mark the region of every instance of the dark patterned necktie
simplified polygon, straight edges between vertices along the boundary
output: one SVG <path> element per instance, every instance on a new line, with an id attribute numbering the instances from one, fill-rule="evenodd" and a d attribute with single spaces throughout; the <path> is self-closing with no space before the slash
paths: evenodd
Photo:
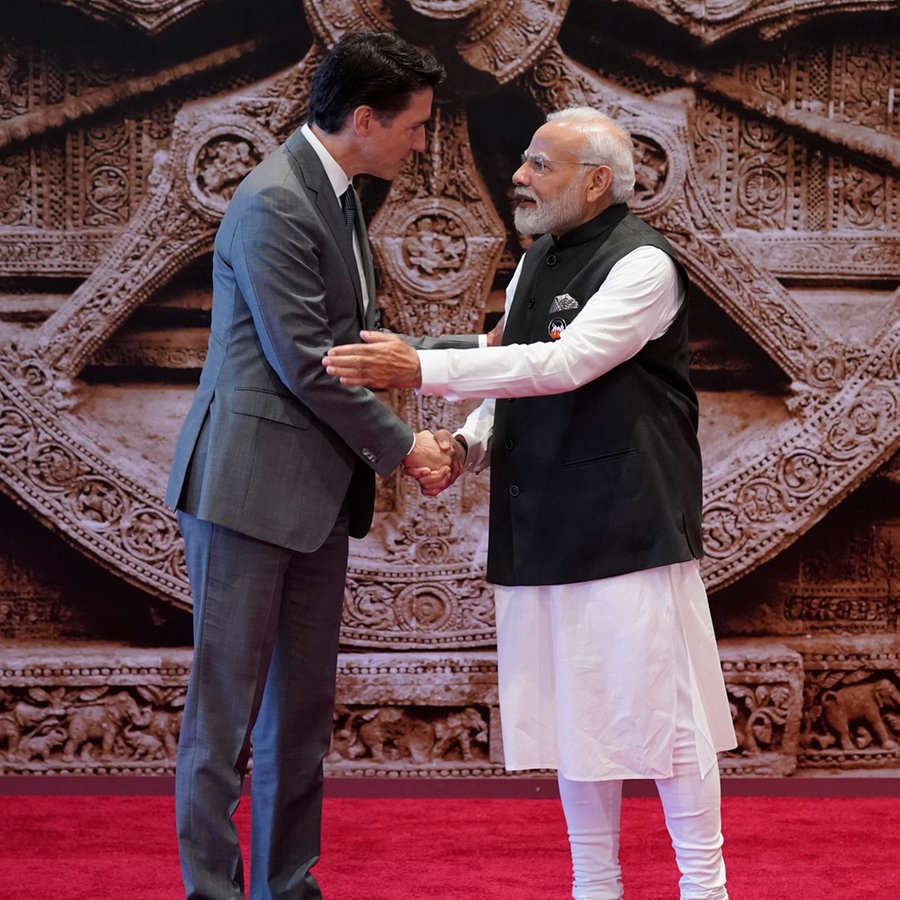
<path id="1" fill-rule="evenodd" d="M 346 226 L 349 234 L 353 236 L 355 224 L 356 209 L 352 187 L 348 187 L 346 191 L 341 196 L 340 200 Z"/>

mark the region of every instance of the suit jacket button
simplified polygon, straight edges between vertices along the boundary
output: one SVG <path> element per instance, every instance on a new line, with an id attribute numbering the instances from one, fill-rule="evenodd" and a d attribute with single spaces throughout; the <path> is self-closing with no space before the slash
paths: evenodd
<path id="1" fill-rule="evenodd" d="M 509 489 L 510 496 L 515 497 L 519 496 L 520 490 L 517 485 L 512 485 Z"/>

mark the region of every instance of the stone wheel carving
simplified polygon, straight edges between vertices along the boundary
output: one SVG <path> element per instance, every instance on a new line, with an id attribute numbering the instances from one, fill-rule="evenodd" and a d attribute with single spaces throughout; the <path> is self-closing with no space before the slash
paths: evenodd
<path id="1" fill-rule="evenodd" d="M 324 49 L 348 29 L 402 27 L 421 42 L 441 45 L 454 34 L 450 94 L 443 97 L 429 130 L 427 151 L 383 196 L 370 227 L 382 281 L 382 302 L 394 328 L 432 334 L 478 328 L 498 269 L 509 263 L 509 213 L 497 200 L 505 186 L 483 176 L 468 133 L 470 100 L 487 89 L 524 96 L 535 117 L 561 105 L 589 103 L 622 118 L 634 133 L 640 160 L 637 211 L 676 242 L 702 296 L 772 369 L 783 388 L 756 401 L 752 422 L 727 391 L 703 391 L 706 480 L 704 575 L 711 589 L 731 583 L 787 547 L 897 452 L 900 337 L 897 292 L 881 292 L 875 324 L 848 332 L 824 307 L 817 280 L 900 278 L 896 174 L 900 158 L 894 122 L 878 111 L 891 56 L 851 45 L 803 59 L 706 73 L 648 52 L 623 60 L 595 34 L 608 70 L 591 70 L 563 50 L 560 37 L 569 7 L 567 0 L 406 0 L 305 0 L 304 9 L 314 40 L 299 64 L 238 94 L 186 103 L 177 115 L 168 148 L 157 156 L 143 204 L 102 252 L 100 262 L 57 312 L 25 340 L 0 345 L 0 481 L 5 492 L 52 529 L 124 578 L 175 605 L 189 607 L 190 599 L 175 523 L 158 489 L 168 460 L 158 460 L 151 479 L 121 461 L 78 416 L 79 375 L 137 309 L 208 248 L 236 182 L 301 120 L 308 82 Z M 352 556 L 344 637 L 349 645 L 434 648 L 490 645 L 493 641 L 490 591 L 482 580 L 483 556 L 484 485 L 469 483 L 429 502 L 399 478 L 384 485 L 375 529 Z M 666 4 L 658 11 L 708 41 L 751 25 L 764 34 L 790 30 L 783 2 L 764 4 Z M 465 410 L 442 401 L 397 394 L 389 402 L 416 427 L 454 426 Z M 91 5 L 94 16 L 116 16 L 150 32 L 163 23 L 142 5 L 107 1 Z M 823 112 L 836 90 L 843 91 L 840 122 Z M 7 249 L 7 271 L 40 269 L 33 259 L 19 263 Z M 805 18 L 828 4 L 796 3 Z M 21 136 L 6 128 L 0 137 L 13 150 Z M 44 126 L 27 116 L 21 125 L 32 134 Z M 176 6 L 159 3 L 159 16 L 172 16 Z M 115 178 L 107 174 L 106 195 L 115 194 Z"/>

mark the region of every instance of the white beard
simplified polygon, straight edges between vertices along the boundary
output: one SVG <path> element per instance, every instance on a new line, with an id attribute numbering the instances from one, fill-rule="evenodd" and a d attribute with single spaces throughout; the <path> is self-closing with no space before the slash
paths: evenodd
<path id="1" fill-rule="evenodd" d="M 581 186 L 580 181 L 575 181 L 555 199 L 541 202 L 537 201 L 534 207 L 517 207 L 514 214 L 514 225 L 519 233 L 525 235 L 536 235 L 548 233 L 558 235 L 573 229 L 583 222 L 583 210 L 580 190 Z"/>

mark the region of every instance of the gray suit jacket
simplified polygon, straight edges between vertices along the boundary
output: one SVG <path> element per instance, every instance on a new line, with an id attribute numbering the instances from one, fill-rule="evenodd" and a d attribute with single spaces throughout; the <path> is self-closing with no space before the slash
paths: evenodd
<path id="1" fill-rule="evenodd" d="M 355 257 L 336 197 L 316 154 L 299 130 L 246 177 L 232 198 L 218 232 L 214 246 L 212 323 L 208 351 L 198 390 L 177 442 L 166 502 L 193 515 L 265 541 L 307 553 L 319 547 L 331 531 L 345 497 L 349 500 L 351 536 L 362 537 L 371 525 L 375 488 L 373 471 L 386 477 L 402 460 L 411 447 L 414 432 L 368 389 L 343 386 L 325 371 L 320 361 L 331 345 L 358 342 L 360 327 L 374 327 L 375 284 L 365 223 L 358 216 L 357 225 L 371 301 L 365 313 Z M 473 337 L 453 345 L 475 344 Z"/>

